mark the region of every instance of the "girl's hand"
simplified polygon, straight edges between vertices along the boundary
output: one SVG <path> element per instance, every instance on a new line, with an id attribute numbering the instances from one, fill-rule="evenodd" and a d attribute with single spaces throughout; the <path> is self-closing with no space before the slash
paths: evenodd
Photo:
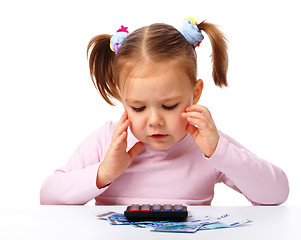
<path id="1" fill-rule="evenodd" d="M 103 161 L 100 165 L 98 170 L 97 181 L 97 187 L 101 188 L 111 183 L 115 179 L 121 175 L 130 165 L 133 160 L 136 156 L 141 150 L 144 144 L 141 142 L 136 143 L 128 152 L 126 152 L 127 144 L 127 137 L 128 135 L 127 130 L 130 125 L 130 120 L 129 122 L 128 117 L 126 111 L 122 116 L 118 123 L 113 136 L 112 141 L 107 152 Z"/>
<path id="2" fill-rule="evenodd" d="M 212 156 L 217 146 L 219 139 L 219 135 L 217 129 L 213 120 L 210 112 L 206 107 L 199 105 L 192 105 L 186 108 L 186 112 L 182 113 L 182 117 L 186 118 L 189 123 L 187 127 L 187 131 L 191 134 L 197 144 L 208 158 Z"/>

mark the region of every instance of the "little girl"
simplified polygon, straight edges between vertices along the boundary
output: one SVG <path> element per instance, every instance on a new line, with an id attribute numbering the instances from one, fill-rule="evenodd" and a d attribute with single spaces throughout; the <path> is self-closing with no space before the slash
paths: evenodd
<path id="1" fill-rule="evenodd" d="M 206 107 L 197 104 L 201 96 L 203 88 L 203 81 L 197 78 L 197 58 L 195 48 L 203 39 L 203 30 L 208 36 L 212 45 L 213 79 L 217 86 L 227 86 L 226 76 L 228 64 L 227 47 L 225 37 L 215 25 L 205 22 L 198 24 L 191 18 L 187 18 L 180 31 L 166 24 L 155 24 L 141 28 L 129 34 L 126 27 L 122 26 L 115 35 L 99 35 L 90 40 L 88 47 L 90 72 L 94 84 L 107 103 L 113 105 L 112 98 L 119 100 L 123 105 L 125 111 L 118 123 L 108 121 L 81 143 L 67 164 L 58 169 L 44 181 L 40 195 L 41 204 L 85 204 L 94 198 L 97 205 L 129 205 L 134 203 L 204 205 L 210 205 L 214 195 L 215 183 L 222 182 L 242 194 L 254 205 L 277 205 L 286 201 L 289 190 L 287 177 L 281 169 L 266 161 L 259 158 L 234 140 L 217 129 L 209 111 Z"/>

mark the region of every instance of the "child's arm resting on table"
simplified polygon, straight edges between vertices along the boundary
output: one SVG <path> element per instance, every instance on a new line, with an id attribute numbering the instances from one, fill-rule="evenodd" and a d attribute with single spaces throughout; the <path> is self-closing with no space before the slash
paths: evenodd
<path id="1" fill-rule="evenodd" d="M 50 176 L 45 180 L 40 192 L 40 200 L 41 204 L 84 204 L 91 200 L 103 192 L 106 188 L 99 189 L 96 184 L 97 175 L 99 166 L 106 153 L 110 143 L 115 127 L 112 122 L 108 122 L 83 141 L 70 158 L 67 164 L 58 169 Z"/>
<path id="2" fill-rule="evenodd" d="M 208 160 L 215 168 L 221 172 L 218 180 L 223 182 L 232 188 L 242 193 L 254 205 L 279 205 L 286 201 L 289 193 L 289 187 L 288 180 L 284 172 L 278 167 L 264 160 L 259 158 L 234 140 L 223 133 L 219 132 L 220 136 L 217 148 L 215 152 Z"/>
<path id="3" fill-rule="evenodd" d="M 209 159 L 210 163 L 220 172 L 217 181 L 221 181 L 225 183 L 229 186 L 245 195 L 254 205 L 277 205 L 286 201 L 289 192 L 288 181 L 287 177 L 281 169 L 266 161 L 259 158 L 245 148 L 227 135 L 218 132 L 210 112 L 206 107 L 199 105 L 192 105 L 184 110 L 186 111 L 182 115 L 189 123 L 187 129 L 194 139 L 197 144 L 204 153 L 205 158 Z"/>

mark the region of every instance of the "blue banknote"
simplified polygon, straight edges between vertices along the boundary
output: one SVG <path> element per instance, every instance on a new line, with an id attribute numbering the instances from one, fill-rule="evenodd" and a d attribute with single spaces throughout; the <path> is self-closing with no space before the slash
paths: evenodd
<path id="1" fill-rule="evenodd" d="M 218 229 L 223 228 L 230 228 L 237 227 L 247 223 L 251 221 L 248 219 L 231 215 L 229 214 L 224 214 L 220 216 L 216 217 L 212 216 L 205 216 L 199 219 L 195 219 L 191 216 L 184 222 L 155 221 L 145 221 L 133 222 L 128 220 L 123 214 L 111 211 L 109 212 L 105 212 L 97 215 L 98 218 L 102 220 L 107 220 L 110 224 L 115 225 L 130 225 L 134 227 L 143 228 L 147 228 L 147 227 L 151 228 L 151 231 L 158 232 L 172 232 L 193 233 L 197 231 Z"/>

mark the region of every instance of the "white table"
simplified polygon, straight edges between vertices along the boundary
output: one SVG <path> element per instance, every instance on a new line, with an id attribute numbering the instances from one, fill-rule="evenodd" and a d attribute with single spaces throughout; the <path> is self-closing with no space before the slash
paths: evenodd
<path id="1" fill-rule="evenodd" d="M 95 239 L 99 240 L 108 239 L 112 240 L 117 239 L 143 240 L 154 239 L 158 239 L 162 240 L 169 239 L 175 240 L 179 239 L 183 240 L 194 239 L 220 239 L 224 240 L 229 239 L 234 240 L 239 239 L 244 240 L 253 239 L 258 240 L 262 239 L 285 240 L 301 239 L 301 207 L 287 207 L 283 206 L 275 207 L 218 207 L 196 206 L 188 206 L 190 213 L 194 216 L 199 216 L 210 215 L 217 216 L 226 213 L 247 218 L 253 221 L 246 225 L 235 228 L 200 231 L 193 233 L 169 233 L 151 232 L 149 228 L 143 229 L 130 226 L 118 226 L 110 225 L 108 222 L 97 219 L 96 215 L 107 210 L 113 210 L 121 213 L 125 210 L 126 206 L 39 206 L 35 207 L 0 207 L 0 240 L 15 239 L 49 239 L 58 240 L 62 239 L 67 240 L 84 240 Z"/>

